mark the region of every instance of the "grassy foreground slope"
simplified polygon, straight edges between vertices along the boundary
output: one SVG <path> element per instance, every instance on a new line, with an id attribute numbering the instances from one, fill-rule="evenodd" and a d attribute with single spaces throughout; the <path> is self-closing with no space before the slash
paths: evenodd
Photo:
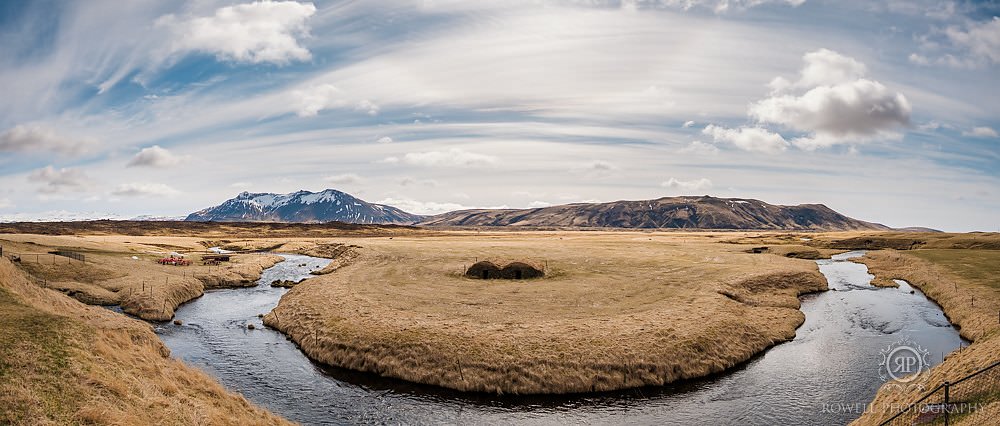
<path id="1" fill-rule="evenodd" d="M 772 254 L 747 254 L 745 246 L 716 243 L 718 236 L 709 234 L 591 232 L 509 233 L 455 233 L 451 235 L 337 240 L 358 246 L 355 259 L 335 271 L 295 286 L 264 321 L 287 334 L 312 358 L 326 364 L 465 391 L 530 394 L 602 391 L 662 384 L 724 371 L 777 343 L 791 339 L 804 319 L 797 295 L 827 289 L 814 261 L 788 258 Z M 486 257 L 502 263 L 519 260 L 547 266 L 546 278 L 519 281 L 470 279 L 462 275 L 465 268 Z"/>
<path id="2" fill-rule="evenodd" d="M 877 278 L 906 280 L 923 291 L 928 297 L 940 304 L 951 322 L 959 327 L 961 336 L 974 342 L 963 351 L 951 353 L 945 361 L 931 370 L 926 389 L 933 389 L 945 381 L 954 381 L 1000 360 L 1000 250 L 952 249 L 930 249 L 901 252 L 888 250 L 869 252 L 862 260 Z M 915 401 L 927 392 L 903 392 L 899 388 L 887 385 L 881 389 L 872 402 L 871 409 L 855 422 L 855 426 L 876 425 L 896 412 L 899 408 Z M 1000 413 L 1000 397 L 996 390 L 985 388 L 984 406 L 975 414 L 959 418 L 950 424 L 977 425 L 986 420 L 996 421 Z"/>
<path id="3" fill-rule="evenodd" d="M 148 325 L 99 307 L 87 306 L 56 291 L 37 287 L 5 258 L 0 258 L 0 424 L 168 424 L 183 425 L 224 424 L 287 424 L 287 422 L 251 404 L 241 396 L 229 392 L 207 375 L 170 358 L 169 353 Z"/>

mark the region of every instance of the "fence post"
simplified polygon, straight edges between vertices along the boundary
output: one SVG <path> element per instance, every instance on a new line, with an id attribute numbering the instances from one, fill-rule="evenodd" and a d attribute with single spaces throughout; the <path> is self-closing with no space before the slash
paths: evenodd
<path id="1" fill-rule="evenodd" d="M 949 412 L 950 414 L 949 401 L 950 393 L 949 391 L 950 385 L 948 381 L 944 381 L 944 404 L 943 410 L 944 408 L 944 425 L 947 426 L 949 425 Z"/>

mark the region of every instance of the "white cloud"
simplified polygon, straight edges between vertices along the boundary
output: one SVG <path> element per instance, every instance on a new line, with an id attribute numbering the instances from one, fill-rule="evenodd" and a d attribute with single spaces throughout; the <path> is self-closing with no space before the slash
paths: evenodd
<path id="1" fill-rule="evenodd" d="M 793 88 L 812 88 L 818 86 L 829 86 L 857 80 L 863 77 L 867 71 L 866 66 L 861 62 L 828 49 L 821 49 L 806 53 L 803 57 L 805 65 L 801 71 L 799 80 L 791 84 Z"/>
<path id="2" fill-rule="evenodd" d="M 322 179 L 326 182 L 339 185 L 346 184 L 353 184 L 360 183 L 363 179 L 359 175 L 352 173 L 345 173 L 347 174 L 342 174 L 327 176 Z"/>
<path id="3" fill-rule="evenodd" d="M 83 191 L 87 190 L 91 187 L 92 183 L 91 179 L 81 170 L 73 168 L 64 168 L 56 169 L 51 165 L 44 168 L 35 170 L 27 176 L 28 181 L 44 184 L 37 190 L 44 194 L 53 194 L 60 193 L 64 191 Z"/>
<path id="4" fill-rule="evenodd" d="M 242 189 L 246 189 L 251 187 L 254 185 L 250 182 L 242 181 L 238 182 L 235 182 L 229 185 L 232 188 Z"/>
<path id="5" fill-rule="evenodd" d="M 688 120 L 683 123 L 682 128 L 688 128 L 692 127 L 696 124 L 694 121 Z"/>
<path id="6" fill-rule="evenodd" d="M 173 188 L 165 184 L 159 183 L 147 183 L 141 182 L 139 183 L 131 183 L 121 184 L 117 186 L 111 191 L 111 195 L 117 196 L 134 197 L 161 196 L 172 196 L 181 193 Z"/>
<path id="7" fill-rule="evenodd" d="M 684 154 L 707 155 L 715 155 L 719 153 L 719 148 L 712 144 L 699 141 L 693 141 L 687 146 L 678 150 L 678 153 Z"/>
<path id="8" fill-rule="evenodd" d="M 972 129 L 968 131 L 963 131 L 961 135 L 966 136 L 984 138 L 996 138 L 999 136 L 997 131 L 991 127 L 979 126 Z"/>
<path id="9" fill-rule="evenodd" d="M 58 134 L 52 129 L 38 124 L 20 124 L 9 129 L 0 136 L 0 152 L 40 152 L 44 151 L 67 155 L 79 155 L 85 153 L 97 145 L 96 140 L 88 138 L 69 138 Z"/>
<path id="10" fill-rule="evenodd" d="M 363 99 L 357 103 L 355 109 L 361 111 L 365 112 L 369 115 L 374 116 L 378 114 L 381 108 L 376 104 L 367 99 Z"/>
<path id="11" fill-rule="evenodd" d="M 811 89 L 801 96 L 785 95 L 767 98 L 750 105 L 749 114 L 759 122 L 779 124 L 787 128 L 805 132 L 811 132 L 834 143 L 851 139 L 864 139 L 909 123 L 911 108 L 905 97 L 901 94 L 890 90 L 878 82 L 864 79 L 831 86 L 821 86 Z"/>
<path id="12" fill-rule="evenodd" d="M 921 65 L 942 65 L 957 68 L 974 68 L 986 65 L 994 65 L 1000 63 L 1000 17 L 995 16 L 987 21 L 969 22 L 962 26 L 950 26 L 943 29 L 936 29 L 921 38 L 921 49 L 924 53 L 910 53 L 909 58 L 910 62 Z"/>
<path id="13" fill-rule="evenodd" d="M 157 145 L 143 149 L 138 153 L 127 163 L 126 167 L 153 167 L 164 168 L 174 166 L 180 164 L 184 159 Z"/>
<path id="14" fill-rule="evenodd" d="M 707 125 L 703 131 L 704 134 L 712 136 L 716 142 L 723 142 L 730 143 L 740 149 L 747 151 L 769 153 L 777 153 L 787 149 L 788 143 L 780 134 L 774 133 L 762 127 L 742 127 L 735 129 L 730 129 L 714 125 Z"/>
<path id="15" fill-rule="evenodd" d="M 950 27 L 945 30 L 946 37 L 956 46 L 964 49 L 973 60 L 988 62 L 993 64 L 1000 63 L 1000 17 L 994 17 L 988 21 L 968 24 L 966 28 Z"/>
<path id="16" fill-rule="evenodd" d="M 456 148 L 452 148 L 446 151 L 433 151 L 412 153 L 408 153 L 403 156 L 402 162 L 411 165 L 429 167 L 456 167 L 465 168 L 487 166 L 495 165 L 500 160 L 494 156 L 470 152 Z M 396 157 L 390 157 L 383 160 L 383 162 L 390 163 L 399 161 L 400 160 L 390 161 Z"/>
<path id="17" fill-rule="evenodd" d="M 388 136 L 384 136 L 377 139 L 376 142 L 382 144 L 392 143 L 393 141 L 393 139 L 392 138 Z"/>
<path id="18" fill-rule="evenodd" d="M 313 3 L 300 3 L 293 1 L 264 1 L 217 8 L 213 16 L 182 18 L 172 15 L 166 15 L 157 20 L 157 26 L 166 27 L 172 32 L 173 37 L 169 53 L 200 52 L 214 54 L 218 59 L 238 62 L 286 64 L 295 61 L 306 61 L 312 59 L 309 50 L 299 44 L 299 40 L 308 34 L 307 19 L 317 11 Z"/>
<path id="19" fill-rule="evenodd" d="M 385 164 L 397 164 L 401 161 L 399 157 L 394 156 L 390 156 L 376 161 L 376 163 Z"/>
<path id="20" fill-rule="evenodd" d="M 2 198 L 1 200 L 0 198 L 0 209 L 6 209 L 15 207 L 15 206 L 10 200 L 6 198 Z"/>
<path id="21" fill-rule="evenodd" d="M 908 60 L 912 63 L 919 65 L 930 65 L 930 59 L 923 55 L 921 55 L 916 53 L 912 53 L 908 56 Z"/>
<path id="22" fill-rule="evenodd" d="M 346 102 L 343 98 L 343 94 L 341 90 L 330 84 L 323 84 L 304 89 L 293 91 L 292 96 L 297 99 L 298 103 L 297 114 L 303 117 L 309 117 L 316 116 L 320 110 L 344 106 Z"/>
<path id="23" fill-rule="evenodd" d="M 552 203 L 551 203 L 544 201 L 539 201 L 535 200 L 528 204 L 528 208 L 542 208 L 552 206 Z"/>
<path id="24" fill-rule="evenodd" d="M 844 143 L 862 142 L 875 138 L 899 138 L 894 132 L 896 128 L 910 124 L 911 105 L 903 94 L 890 90 L 879 82 L 864 78 L 866 67 L 856 60 L 826 49 L 821 49 L 804 55 L 805 65 L 798 80 L 790 83 L 780 77 L 771 82 L 772 95 L 750 105 L 748 114 L 759 123 L 780 125 L 787 129 L 808 133 L 806 137 L 794 138 L 793 143 L 803 149 L 814 149 Z"/>
<path id="25" fill-rule="evenodd" d="M 379 201 L 377 203 L 391 206 L 399 208 L 407 212 L 416 214 L 429 215 L 438 214 L 456 210 L 468 209 L 468 207 L 456 203 L 440 202 L 424 202 L 406 198 L 393 198 L 389 197 Z"/>
<path id="26" fill-rule="evenodd" d="M 333 84 L 323 83 L 304 87 L 290 91 L 291 102 L 294 107 L 295 113 L 301 117 L 313 117 L 323 110 L 339 108 L 350 108 L 353 104 L 353 109 L 373 116 L 378 115 L 381 109 L 379 105 L 368 99 L 357 100 Z"/>
<path id="27" fill-rule="evenodd" d="M 711 189 L 713 185 L 710 179 L 703 178 L 685 181 L 673 177 L 661 183 L 662 187 L 675 189 L 688 192 L 697 191 L 701 191 Z"/>

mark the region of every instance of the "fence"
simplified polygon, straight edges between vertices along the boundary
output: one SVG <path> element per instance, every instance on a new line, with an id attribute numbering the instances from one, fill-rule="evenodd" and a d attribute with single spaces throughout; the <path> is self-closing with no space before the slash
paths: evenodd
<path id="1" fill-rule="evenodd" d="M 944 382 L 915 402 L 910 404 L 879 425 L 949 425 L 959 421 L 968 425 L 991 424 L 996 421 L 996 409 L 982 410 L 988 404 L 1000 401 L 1000 360 L 989 366 L 953 382 Z"/>
<path id="2" fill-rule="evenodd" d="M 65 250 L 57 250 L 44 253 L 18 253 L 5 250 L 3 246 L 0 246 L 0 257 L 7 256 L 11 261 L 16 262 L 48 263 L 52 264 L 61 263 L 70 263 L 76 261 L 86 263 L 86 257 L 83 253 Z M 65 257 L 66 261 L 59 261 L 58 257 Z"/>
<path id="3" fill-rule="evenodd" d="M 66 257 L 72 259 L 78 260 L 78 261 L 86 263 L 86 258 L 84 254 L 76 252 L 63 250 L 51 251 L 50 254 Z"/>

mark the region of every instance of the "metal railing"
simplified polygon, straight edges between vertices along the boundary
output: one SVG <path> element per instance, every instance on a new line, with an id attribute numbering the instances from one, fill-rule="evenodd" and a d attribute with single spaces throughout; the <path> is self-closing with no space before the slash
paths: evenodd
<path id="1" fill-rule="evenodd" d="M 1000 400 L 1000 360 L 990 365 L 953 382 L 944 382 L 916 401 L 908 405 L 879 425 L 950 425 L 957 421 L 972 425 L 989 424 L 997 420 L 988 410 L 982 410 L 986 405 Z"/>

